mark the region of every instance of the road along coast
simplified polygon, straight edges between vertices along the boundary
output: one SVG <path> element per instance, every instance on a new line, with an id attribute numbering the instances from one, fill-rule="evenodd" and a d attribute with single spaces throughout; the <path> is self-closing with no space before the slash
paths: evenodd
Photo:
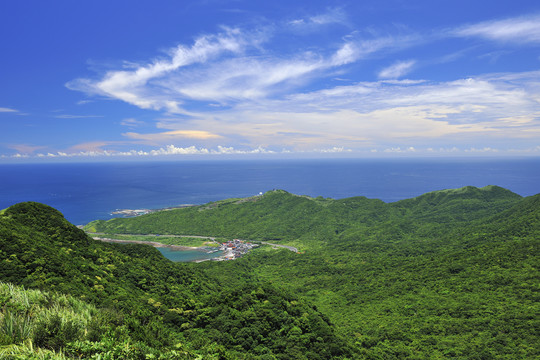
<path id="1" fill-rule="evenodd" d="M 93 239 L 105 242 L 113 243 L 132 244 L 139 244 L 148 245 L 156 247 L 167 248 L 176 251 L 186 251 L 190 250 L 203 251 L 209 253 L 217 251 L 216 248 L 210 247 L 192 247 L 176 245 L 165 244 L 157 242 L 151 241 L 130 240 L 126 240 L 114 239 L 105 237 L 97 236 L 92 236 Z M 232 248 L 227 247 L 222 245 L 219 250 L 223 251 L 222 255 L 211 259 L 198 260 L 194 260 L 194 262 L 210 261 L 217 261 L 234 260 L 241 255 Z"/>
<path id="2" fill-rule="evenodd" d="M 164 244 L 162 243 L 151 241 L 127 240 L 123 240 L 115 239 L 100 237 L 92 237 L 93 239 L 111 243 L 125 243 L 150 245 L 156 247 L 162 247 L 180 251 L 185 250 L 198 250 L 210 252 L 215 249 L 205 247 L 192 247 L 177 245 Z"/>
<path id="3" fill-rule="evenodd" d="M 243 256 L 255 247 L 260 246 L 248 240 L 234 239 L 220 244 L 219 250 L 223 251 L 222 255 L 208 260 L 216 261 L 233 260 Z M 211 253 L 217 250 L 213 247 L 193 247 L 177 245 L 165 244 L 156 241 L 126 240 L 116 239 L 100 236 L 95 236 L 99 233 L 95 233 L 91 235 L 93 239 L 111 243 L 138 244 L 144 244 L 156 247 L 167 248 L 176 251 L 184 251 L 193 250 Z M 298 249 L 294 247 L 266 242 L 260 240 L 259 245 L 269 245 L 276 249 L 279 248 L 285 248 L 291 251 L 298 253 Z M 172 237 L 194 237 L 208 239 L 217 243 L 214 237 L 175 235 L 166 235 Z M 160 235 L 151 235 L 157 237 Z M 99 235 L 104 235 L 100 233 Z"/>

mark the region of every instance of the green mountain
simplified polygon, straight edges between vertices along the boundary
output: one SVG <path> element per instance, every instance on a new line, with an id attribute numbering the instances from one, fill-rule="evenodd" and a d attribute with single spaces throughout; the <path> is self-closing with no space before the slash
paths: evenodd
<path id="1" fill-rule="evenodd" d="M 36 297 L 30 293 L 23 295 L 35 299 L 21 302 L 11 293 L 3 293 L 0 298 L 0 355 L 25 358 L 29 348 L 38 347 L 45 357 L 51 354 L 48 350 L 63 354 L 57 356 L 117 359 L 194 359 L 198 358 L 231 359 L 312 359 L 345 358 L 350 352 L 347 344 L 335 334 L 335 330 L 326 317 L 304 301 L 270 284 L 254 280 L 232 287 L 220 279 L 209 276 L 195 267 L 168 261 L 155 249 L 149 246 L 108 244 L 91 239 L 83 231 L 68 223 L 58 211 L 44 205 L 30 202 L 15 205 L 5 210 L 0 217 L 0 280 L 53 293 Z M 55 303 L 60 294 L 69 294 L 69 303 L 79 299 L 90 305 L 74 304 L 75 307 L 93 306 L 99 310 L 89 310 L 84 318 L 74 320 L 72 316 L 66 316 Z M 41 315 L 42 311 L 50 311 L 57 309 L 57 315 Z M 17 331 L 22 325 L 26 329 L 21 336 Z"/>
<path id="2" fill-rule="evenodd" d="M 357 197 L 337 200 L 293 195 L 283 191 L 274 191 L 249 199 L 233 199 L 186 209 L 156 213 L 135 218 L 92 222 L 87 229 L 113 233 L 159 233 L 225 236 L 274 241 L 293 245 L 307 251 L 303 254 L 260 250 L 243 259 L 224 264 L 200 263 L 198 268 L 226 279 L 231 285 L 247 276 L 278 284 L 316 305 L 337 327 L 340 333 L 353 343 L 360 357 L 373 358 L 530 358 L 540 355 L 538 344 L 538 229 L 540 225 L 539 196 L 525 198 L 500 187 L 488 186 L 483 188 L 467 187 L 428 193 L 415 198 L 387 204 L 379 200 Z"/>
<path id="3" fill-rule="evenodd" d="M 484 188 L 467 187 L 459 189 L 432 192 L 412 199 L 386 204 L 380 200 L 368 199 L 364 197 L 356 197 L 338 200 L 299 196 L 280 190 L 267 192 L 263 195 L 245 199 L 230 199 L 194 207 L 154 213 L 134 218 L 118 218 L 107 221 L 100 220 L 92 222 L 84 228 L 90 232 L 156 234 L 205 235 L 246 238 L 256 240 L 300 240 L 299 244 L 309 244 L 316 246 L 313 239 L 326 241 L 337 234 L 361 227 L 388 227 L 395 234 L 400 232 L 399 226 L 411 227 L 415 222 L 430 223 L 452 223 L 468 221 L 494 214 L 510 207 L 522 198 L 518 195 L 502 188 L 494 186 L 488 186 Z"/>
<path id="4" fill-rule="evenodd" d="M 158 212 L 138 217 L 91 222 L 85 230 L 119 234 L 175 234 L 270 240 L 302 249 L 300 254 L 263 245 L 237 261 L 177 264 L 167 261 L 153 248 L 141 245 L 104 244 L 93 240 L 65 221 L 59 212 L 40 204 L 25 203 L 6 209 L 0 216 L 0 280 L 66 295 L 95 307 L 104 316 L 91 315 L 74 335 L 62 335 L 51 349 L 68 356 L 123 358 L 153 358 L 308 359 L 352 358 L 367 359 L 524 359 L 540 357 L 540 318 L 539 275 L 540 195 L 524 198 L 498 186 L 437 191 L 394 203 L 358 197 L 337 200 L 294 195 L 281 190 L 246 199 L 229 199 L 194 207 Z M 0 337 L 2 344 L 21 348 L 30 341 L 37 344 L 41 328 L 34 324 L 25 341 L 11 335 Z M 2 321 L 14 315 L 24 320 L 25 311 L 5 310 L 22 308 L 11 304 L 3 307 Z M 124 347 L 131 355 L 121 355 Z"/>

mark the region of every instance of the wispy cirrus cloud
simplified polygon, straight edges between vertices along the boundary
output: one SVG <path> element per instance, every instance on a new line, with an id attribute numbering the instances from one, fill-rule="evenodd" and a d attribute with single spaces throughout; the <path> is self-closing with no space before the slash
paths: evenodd
<path id="1" fill-rule="evenodd" d="M 12 109 L 12 108 L 0 107 L 0 113 L 4 112 L 7 113 L 14 113 L 18 112 L 18 110 Z"/>
<path id="2" fill-rule="evenodd" d="M 92 141 L 90 142 L 86 142 L 74 145 L 64 152 L 71 154 L 72 153 L 93 153 L 104 152 L 103 147 L 107 147 L 126 144 L 126 142 L 112 141 Z"/>
<path id="3" fill-rule="evenodd" d="M 264 32 L 250 33 L 245 33 L 237 29 L 225 28 L 223 32 L 215 35 L 207 35 L 199 37 L 190 48 L 180 45 L 170 50 L 167 58 L 157 59 L 149 64 L 141 65 L 134 65 L 134 69 L 113 71 L 108 72 L 101 80 L 95 81 L 87 79 L 77 79 L 66 84 L 67 88 L 105 96 L 121 100 L 144 109 L 151 109 L 158 110 L 165 109 L 172 112 L 182 112 L 180 108 L 181 101 L 177 100 L 178 95 L 165 97 L 158 89 L 165 87 L 165 93 L 169 87 L 170 78 L 175 72 L 189 65 L 202 64 L 225 53 L 241 54 L 249 48 L 258 46 L 265 38 Z"/>
<path id="4" fill-rule="evenodd" d="M 331 149 L 341 147 L 363 149 L 384 143 L 386 148 L 410 149 L 431 140 L 430 148 L 441 141 L 447 150 L 473 141 L 475 136 L 482 139 L 523 138 L 531 139 L 538 134 L 540 94 L 539 72 L 503 73 L 463 76 L 444 81 L 404 78 L 421 65 L 426 66 L 441 66 L 462 59 L 465 52 L 473 52 L 470 43 L 446 56 L 428 59 L 398 61 L 388 55 L 436 41 L 458 37 L 476 37 L 507 42 L 522 36 L 521 43 L 534 44 L 539 42 L 539 17 L 532 16 L 485 22 L 422 34 L 407 30 L 390 34 L 365 31 L 352 31 L 324 45 L 304 44 L 281 53 L 273 42 L 277 31 L 271 27 L 258 29 L 224 28 L 220 33 L 197 37 L 191 46 L 181 45 L 171 49 L 163 57 L 102 74 L 96 79 L 78 79 L 66 84 L 69 88 L 124 101 L 140 108 L 160 111 L 166 114 L 156 120 L 156 127 L 165 131 L 154 133 L 127 132 L 122 134 L 126 141 L 157 146 L 171 143 L 185 150 L 189 141 L 199 145 L 205 141 L 225 141 L 255 149 L 260 146 L 271 149 L 281 147 L 298 151 L 321 148 Z M 336 11 L 291 22 L 291 26 L 322 25 L 346 21 L 342 12 Z M 376 58 L 389 59 L 390 66 L 378 71 L 349 73 L 351 69 Z M 335 85 L 334 78 L 349 77 L 349 85 Z M 136 121 L 123 120 L 122 125 L 133 127 L 137 125 Z"/>
<path id="5" fill-rule="evenodd" d="M 101 115 L 79 115 L 67 114 L 63 114 L 61 115 L 55 115 L 54 118 L 63 119 L 74 119 L 93 118 L 101 118 L 105 116 Z"/>
<path id="6" fill-rule="evenodd" d="M 399 61 L 384 69 L 379 72 L 378 77 L 382 79 L 396 79 L 404 76 L 411 72 L 416 62 L 415 60 L 409 60 L 407 61 Z"/>
<path id="7" fill-rule="evenodd" d="M 157 133 L 142 134 L 142 133 L 129 132 L 122 134 L 122 135 L 130 139 L 137 140 L 150 144 L 159 144 L 186 139 L 205 140 L 214 139 L 218 139 L 222 137 L 222 136 L 206 131 L 200 130 L 174 130 L 165 132 Z"/>
<path id="8" fill-rule="evenodd" d="M 464 26 L 453 31 L 456 36 L 479 37 L 491 40 L 498 41 L 518 43 L 540 43 L 540 14 L 537 14 L 529 16 L 517 17 L 499 20 L 490 21 Z"/>
<path id="9" fill-rule="evenodd" d="M 539 72 L 527 72 L 519 74 L 491 74 L 478 77 L 445 82 L 397 80 L 360 83 L 305 93 L 292 95 L 285 99 L 268 101 L 206 114 L 187 122 L 192 126 L 212 129 L 223 134 L 235 134 L 248 140 L 252 146 L 259 144 L 285 146 L 295 149 L 313 148 L 319 144 L 329 145 L 335 143 L 358 149 L 382 142 L 425 144 L 426 139 L 431 139 L 433 146 L 444 141 L 455 144 L 467 143 L 476 136 L 484 140 L 499 141 L 505 138 L 528 138 L 532 142 L 537 134 L 532 130 L 540 128 L 540 119 L 538 111 L 540 92 L 538 84 Z M 185 121 L 177 122 L 173 121 L 160 121 L 159 126 L 169 128 L 186 125 Z"/>
<path id="10" fill-rule="evenodd" d="M 330 8 L 325 12 L 315 15 L 304 18 L 299 18 L 288 22 L 288 24 L 292 26 L 304 30 L 302 31 L 310 30 L 314 30 L 319 27 L 332 24 L 339 24 L 349 26 L 351 25 L 348 14 L 341 8 Z"/>
<path id="11" fill-rule="evenodd" d="M 138 120 L 134 118 L 126 118 L 121 121 L 121 125 L 124 126 L 126 126 L 132 128 L 141 126 L 145 124 L 145 122 L 143 121 Z"/>
<path id="12" fill-rule="evenodd" d="M 68 88 L 124 101 L 143 109 L 164 110 L 170 113 L 192 116 L 191 108 L 195 102 L 208 102 L 229 105 L 243 101 L 257 101 L 273 96 L 282 95 L 321 77 L 333 71 L 383 49 L 389 49 L 395 46 L 402 48 L 411 45 L 415 40 L 412 36 L 399 37 L 386 36 L 374 39 L 361 39 L 351 35 L 336 41 L 331 48 L 314 50 L 309 45 L 296 49 L 294 53 L 278 54 L 272 50 L 272 45 L 267 46 L 275 32 L 269 28 L 254 30 L 228 29 L 224 32 L 213 35 L 207 35 L 197 38 L 191 47 L 179 46 L 168 51 L 168 56 L 154 60 L 146 64 L 132 64 L 131 68 L 107 72 L 101 79 L 77 79 L 66 84 Z"/>
<path id="13" fill-rule="evenodd" d="M 3 113 L 16 115 L 21 116 L 26 116 L 30 114 L 22 112 L 21 111 L 13 108 L 4 107 L 0 107 L 0 113 Z"/>
<path id="14" fill-rule="evenodd" d="M 494 113 L 509 113 L 536 112 L 537 108 L 540 103 L 540 70 L 530 72 L 485 74 L 480 76 L 441 82 L 422 80 L 413 81 L 409 80 L 384 80 L 373 82 L 361 82 L 350 85 L 343 85 L 328 89 L 292 95 L 289 98 L 294 107 L 299 108 L 310 106 L 315 106 L 325 109 L 341 109 L 346 108 L 353 109 L 363 112 L 394 107 L 443 105 L 455 107 L 459 109 L 474 109 L 477 113 L 483 106 L 484 112 L 492 109 Z"/>
<path id="15" fill-rule="evenodd" d="M 18 153 L 27 155 L 29 154 L 33 154 L 35 151 L 46 148 L 45 146 L 32 145 L 26 144 L 11 144 L 6 146 L 9 148 L 18 151 Z"/>

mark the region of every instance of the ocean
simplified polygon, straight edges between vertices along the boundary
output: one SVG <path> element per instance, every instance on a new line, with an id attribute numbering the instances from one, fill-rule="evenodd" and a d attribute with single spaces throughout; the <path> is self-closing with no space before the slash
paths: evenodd
<path id="1" fill-rule="evenodd" d="M 77 225 L 84 224 L 96 219 L 108 219 L 112 217 L 111 212 L 120 209 L 153 209 L 188 204 L 201 204 L 226 198 L 250 196 L 273 189 L 282 189 L 296 194 L 328 197 L 337 199 L 355 196 L 364 196 L 390 202 L 417 196 L 430 191 L 473 185 L 479 187 L 490 185 L 498 185 L 524 196 L 540 193 L 540 158 L 504 159 L 484 159 L 378 159 L 270 160 L 226 160 L 133 162 L 83 163 L 38 163 L 0 164 L 0 209 L 24 201 L 35 201 L 47 204 L 60 210 L 68 220 Z"/>

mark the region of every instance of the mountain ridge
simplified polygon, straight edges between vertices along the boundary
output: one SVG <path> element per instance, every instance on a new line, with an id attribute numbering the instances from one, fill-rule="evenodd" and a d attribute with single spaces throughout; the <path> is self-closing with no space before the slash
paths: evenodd
<path id="1" fill-rule="evenodd" d="M 93 319 L 101 336 L 90 338 L 83 336 L 84 325 L 74 325 L 80 330 L 70 334 L 70 321 L 46 320 L 43 326 L 51 331 L 52 350 L 74 357 L 113 354 L 111 358 L 195 359 L 199 357 L 246 359 L 331 359 L 534 358 L 539 356 L 540 300 L 537 289 L 540 223 L 540 194 L 524 198 L 498 187 L 481 188 L 467 187 L 451 191 L 445 190 L 394 203 L 358 197 L 337 200 L 296 195 L 277 190 L 251 199 L 228 199 L 201 206 L 91 224 L 112 224 L 110 231 L 137 229 L 139 224 L 209 232 L 261 236 L 279 237 L 282 242 L 302 245 L 306 251 L 301 254 L 261 247 L 243 258 L 230 262 L 172 263 L 151 246 L 106 244 L 95 241 L 65 220 L 58 211 L 39 203 L 20 203 L 0 213 L 0 280 L 53 292 L 65 293 L 99 307 L 107 316 Z M 19 305 L 0 306 L 0 323 L 8 319 L 26 319 Z M 0 328 L 0 352 L 4 345 L 27 352 Z M 27 341 L 36 342 L 36 326 Z"/>
<path id="2" fill-rule="evenodd" d="M 256 240 L 284 240 L 289 241 L 302 238 L 305 233 L 315 233 L 326 236 L 342 232 L 358 223 L 371 224 L 396 218 L 422 218 L 434 222 L 468 221 L 490 215 L 508 208 L 521 199 L 520 196 L 500 187 L 490 186 L 482 188 L 468 187 L 452 190 L 444 190 L 432 192 L 413 198 L 387 204 L 380 200 L 361 197 L 354 197 L 336 200 L 295 195 L 282 190 L 269 191 L 249 201 L 225 200 L 193 207 L 149 214 L 133 218 L 118 218 L 106 221 L 102 220 L 93 221 L 84 227 L 89 232 L 129 233 L 184 234 L 246 238 Z"/>

